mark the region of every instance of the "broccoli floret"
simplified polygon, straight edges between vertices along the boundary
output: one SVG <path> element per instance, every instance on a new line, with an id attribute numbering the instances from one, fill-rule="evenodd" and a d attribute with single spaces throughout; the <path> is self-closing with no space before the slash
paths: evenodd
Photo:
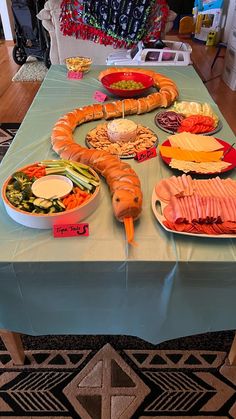
<path id="1" fill-rule="evenodd" d="M 21 171 L 20 171 L 13 173 L 12 177 L 15 181 L 17 181 L 13 183 L 15 188 L 15 183 L 17 182 L 17 190 L 19 190 L 19 186 L 22 190 L 23 185 L 30 182 L 30 179 L 28 175 Z"/>
<path id="2" fill-rule="evenodd" d="M 17 180 L 16 180 L 13 182 L 14 190 L 21 191 L 22 187 L 22 183 Z"/>
<path id="3" fill-rule="evenodd" d="M 22 193 L 20 191 L 16 191 L 12 190 L 14 191 L 8 191 L 6 194 L 8 199 L 14 206 L 18 206 L 22 201 L 23 200 Z"/>
<path id="4" fill-rule="evenodd" d="M 27 183 L 22 190 L 22 195 L 24 200 L 28 200 L 32 195 L 32 193 L 31 184 L 29 184 Z"/>

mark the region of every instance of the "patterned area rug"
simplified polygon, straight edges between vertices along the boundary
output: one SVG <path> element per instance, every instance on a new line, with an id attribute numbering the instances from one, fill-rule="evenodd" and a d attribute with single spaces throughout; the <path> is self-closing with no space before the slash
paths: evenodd
<path id="1" fill-rule="evenodd" d="M 6 153 L 17 131 L 20 126 L 20 123 L 0 123 L 0 162 Z"/>
<path id="2" fill-rule="evenodd" d="M 23 337 L 26 354 L 25 366 L 14 366 L 9 355 L 1 344 L 0 351 L 0 418 L 26 418 L 34 419 L 42 417 L 46 419 L 60 418 L 91 419 L 128 419 L 213 418 L 236 418 L 236 367 L 230 367 L 227 362 L 227 355 L 235 332 L 220 332 L 173 340 L 156 346 L 137 338 L 125 336 L 67 336 Z"/>
<path id="3" fill-rule="evenodd" d="M 48 70 L 44 63 L 44 62 L 36 60 L 38 59 L 34 57 L 28 57 L 26 63 L 21 66 L 17 73 L 16 73 L 12 79 L 13 82 L 42 81 L 43 81 L 45 77 Z"/>

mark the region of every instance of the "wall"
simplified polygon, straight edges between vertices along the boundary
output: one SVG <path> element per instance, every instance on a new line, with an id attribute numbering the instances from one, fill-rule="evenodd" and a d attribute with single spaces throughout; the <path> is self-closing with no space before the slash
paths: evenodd
<path id="1" fill-rule="evenodd" d="M 14 34 L 14 21 L 11 9 L 11 1 L 9 0 L 0 0 L 0 12 L 1 18 L 4 34 L 5 40 L 13 40 Z"/>
<path id="2" fill-rule="evenodd" d="M 236 0 L 224 0 L 223 18 L 223 22 L 224 26 L 222 37 L 222 41 L 227 43 L 229 35 L 232 25 L 232 23 L 234 12 L 236 8 Z"/>

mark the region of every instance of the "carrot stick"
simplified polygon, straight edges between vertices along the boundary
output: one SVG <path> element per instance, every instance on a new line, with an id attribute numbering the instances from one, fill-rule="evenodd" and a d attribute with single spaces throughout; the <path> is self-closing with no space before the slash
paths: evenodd
<path id="1" fill-rule="evenodd" d="M 79 191 L 72 193 L 65 197 L 62 201 L 66 208 L 67 209 L 71 209 L 79 206 L 91 197 L 91 194 L 86 193 L 81 194 L 80 189 Z"/>
<path id="2" fill-rule="evenodd" d="M 136 246 L 137 246 L 137 243 L 135 243 L 134 238 L 134 229 L 133 218 L 131 217 L 125 217 L 123 221 L 124 223 L 126 235 L 127 240 L 128 244 L 130 244 Z"/>
<path id="3" fill-rule="evenodd" d="M 30 178 L 35 177 L 41 177 L 45 175 L 45 168 L 43 167 L 35 166 L 31 166 L 27 168 L 22 171 L 30 177 Z"/>

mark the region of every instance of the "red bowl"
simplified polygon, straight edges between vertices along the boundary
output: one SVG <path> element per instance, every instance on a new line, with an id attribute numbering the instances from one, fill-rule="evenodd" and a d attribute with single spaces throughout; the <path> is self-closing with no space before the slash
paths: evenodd
<path id="1" fill-rule="evenodd" d="M 123 97 L 129 97 L 140 96 L 144 94 L 153 84 L 153 78 L 143 73 L 138 73 L 130 71 L 131 72 L 117 72 L 111 73 L 105 76 L 100 80 L 103 85 L 108 91 L 116 96 Z M 112 84 L 119 81 L 123 81 L 124 80 L 131 80 L 142 83 L 144 87 L 142 88 L 129 90 L 110 87 L 111 85 Z"/>

